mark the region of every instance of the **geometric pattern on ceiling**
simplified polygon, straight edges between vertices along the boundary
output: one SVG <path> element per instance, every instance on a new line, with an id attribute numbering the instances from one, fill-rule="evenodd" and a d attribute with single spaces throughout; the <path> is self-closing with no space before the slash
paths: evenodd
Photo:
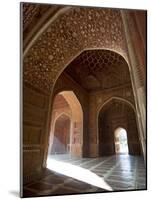
<path id="1" fill-rule="evenodd" d="M 20 5 L 22 5 L 23 19 L 23 24 L 22 22 L 23 28 L 23 40 L 25 40 L 28 35 L 32 33 L 32 35 L 38 31 L 37 29 L 41 27 L 52 15 L 53 14 L 63 7 L 64 6 L 55 5 L 51 5 L 35 3 L 36 4 L 28 3 L 23 3 Z M 37 28 L 36 26 L 39 24 L 39 25 Z M 42 19 L 44 20 L 41 20 Z"/>
<path id="2" fill-rule="evenodd" d="M 41 8 L 40 8 L 39 4 L 24 3 L 23 6 L 23 29 L 24 29 L 32 22 L 34 17 L 37 16 L 38 18 L 38 13 L 39 13 Z"/>
<path id="3" fill-rule="evenodd" d="M 42 32 L 40 36 L 36 39 L 25 55 L 23 65 L 23 73 L 24 81 L 31 85 L 35 87 L 49 92 L 52 88 L 54 83 L 58 76 L 61 70 L 77 55 L 81 52 L 86 49 L 93 49 L 97 48 L 108 49 L 118 52 L 126 58 L 127 54 L 124 32 L 123 24 L 120 10 L 116 9 L 112 9 L 84 7 L 71 7 L 63 13 L 57 15 L 56 19 L 48 26 L 46 30 Z M 104 64 L 106 61 L 104 58 Z"/>
<path id="4" fill-rule="evenodd" d="M 130 83 L 130 78 L 128 66 L 123 57 L 120 55 L 112 51 L 108 50 L 87 50 L 80 54 L 76 59 L 71 62 L 65 70 L 65 72 L 71 76 L 74 80 L 86 90 L 90 90 L 112 88 L 116 86 L 121 86 L 121 85 Z"/>

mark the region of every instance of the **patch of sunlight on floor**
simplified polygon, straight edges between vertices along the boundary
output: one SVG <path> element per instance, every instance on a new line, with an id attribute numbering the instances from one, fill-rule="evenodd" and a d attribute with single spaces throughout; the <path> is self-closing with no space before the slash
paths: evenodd
<path id="1" fill-rule="evenodd" d="M 112 191 L 112 188 L 105 182 L 103 178 L 100 177 L 94 173 L 89 170 L 69 163 L 67 163 L 60 161 L 54 159 L 48 158 L 47 163 L 47 168 L 58 173 L 65 175 L 78 180 L 95 186 L 109 191 Z"/>

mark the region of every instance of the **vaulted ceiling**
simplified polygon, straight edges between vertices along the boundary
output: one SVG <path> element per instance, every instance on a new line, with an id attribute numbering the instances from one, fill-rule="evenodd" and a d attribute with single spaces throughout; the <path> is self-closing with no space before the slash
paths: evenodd
<path id="1" fill-rule="evenodd" d="M 46 4 L 30 3 L 24 3 L 22 4 L 22 8 L 23 24 L 22 22 L 23 36 L 24 44 L 22 45 L 26 46 L 29 41 L 39 30 L 46 22 L 48 20 L 54 15 L 55 15 L 56 12 L 60 10 L 63 6 L 59 5 L 50 5 Z"/>
<path id="2" fill-rule="evenodd" d="M 24 82 L 36 88 L 49 93 L 52 89 L 55 82 L 61 70 L 77 55 L 86 49 L 109 49 L 117 52 L 125 58 L 128 63 L 128 59 L 127 44 L 126 45 L 124 26 L 120 9 L 102 8 L 85 7 L 58 5 L 26 3 L 22 3 L 21 9 L 22 18 L 23 48 L 24 55 L 23 64 L 23 76 Z M 124 73 L 127 73 L 123 66 L 119 70 L 120 66 L 118 60 L 114 59 L 114 55 L 108 55 L 105 53 L 106 57 L 102 61 L 98 68 L 98 71 L 96 71 L 100 57 L 96 55 L 93 64 L 90 60 L 95 56 L 91 56 L 84 52 L 82 55 L 88 56 L 80 68 L 80 63 L 76 69 L 81 73 L 74 72 L 73 78 L 87 90 L 91 90 L 99 87 L 106 88 L 106 81 L 110 87 L 128 82 Z M 129 15 L 130 22 L 136 21 L 136 23 L 140 31 L 144 44 L 146 40 L 145 27 L 145 23 L 146 15 L 143 11 L 141 15 L 132 9 L 132 11 L 122 10 L 122 12 Z M 142 52 L 143 47 L 139 48 L 138 38 L 134 38 L 136 49 L 138 49 Z M 113 67 L 109 67 L 112 59 L 112 65 L 116 63 L 116 69 L 113 73 Z M 87 62 L 90 63 L 87 72 L 82 69 L 86 68 Z M 110 74 L 115 77 L 111 84 Z M 123 77 L 117 75 L 116 71 L 117 69 Z M 107 78 L 103 78 L 105 74 L 108 74 Z M 124 82 L 120 80 L 124 77 Z M 85 71 L 84 76 L 81 74 Z M 142 67 L 142 74 L 144 69 L 143 67 Z M 106 72 L 102 71 L 106 68 Z M 121 60 L 120 56 L 118 56 L 120 61 Z M 140 67 L 143 66 L 141 63 Z"/>
<path id="3" fill-rule="evenodd" d="M 26 37 L 25 33 L 30 32 L 24 42 L 24 49 L 25 47 L 23 69 L 24 83 L 25 82 L 39 89 L 50 92 L 61 70 L 77 55 L 82 51 L 86 49 L 92 49 L 96 48 L 107 49 L 118 52 L 127 59 L 127 52 L 124 34 L 124 31 L 121 14 L 120 10 L 112 9 L 81 7 L 73 7 L 65 6 L 61 7 L 44 5 L 41 6 L 34 4 L 23 7 L 24 25 L 23 23 L 24 31 L 24 37 Z M 89 82 L 94 82 L 94 88 L 102 85 L 101 79 L 97 80 L 100 78 L 93 75 L 88 77 L 87 78 L 85 88 L 90 89 Z M 46 12 L 47 14 L 43 15 L 41 14 Z M 35 35 L 33 39 L 31 35 Z M 48 7 L 50 11 L 47 11 Z"/>
<path id="4" fill-rule="evenodd" d="M 66 73 L 71 76 L 74 81 L 75 81 L 85 89 L 89 91 L 100 89 L 112 88 L 118 86 L 119 86 L 130 83 L 130 78 L 128 66 L 123 57 L 120 55 L 112 51 L 108 50 L 87 50 L 80 54 L 76 59 L 71 62 L 65 70 L 65 74 Z"/>

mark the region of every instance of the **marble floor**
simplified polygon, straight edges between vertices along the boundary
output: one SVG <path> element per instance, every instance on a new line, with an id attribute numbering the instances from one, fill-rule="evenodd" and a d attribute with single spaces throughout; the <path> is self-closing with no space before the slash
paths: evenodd
<path id="1" fill-rule="evenodd" d="M 144 163 L 143 158 L 139 156 L 121 155 L 117 155 L 108 157 L 92 158 L 74 158 L 67 155 L 58 155 L 49 157 L 48 162 L 47 169 L 41 179 L 24 185 L 23 190 L 23 196 L 26 197 L 40 196 L 55 195 L 76 194 L 89 193 L 104 192 L 115 191 L 138 190 L 142 190 L 146 189 L 146 171 Z"/>

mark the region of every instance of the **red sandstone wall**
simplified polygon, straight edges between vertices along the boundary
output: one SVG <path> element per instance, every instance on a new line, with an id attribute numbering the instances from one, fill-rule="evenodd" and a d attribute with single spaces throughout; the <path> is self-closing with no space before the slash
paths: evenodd
<path id="1" fill-rule="evenodd" d="M 44 138 L 46 134 L 46 126 L 48 107 L 48 95 L 44 94 L 39 91 L 27 86 L 28 85 L 24 85 L 23 94 L 23 124 L 24 122 L 23 131 L 23 168 L 24 182 L 28 181 L 28 178 L 32 175 L 36 174 L 38 172 L 42 169 L 44 152 Z"/>

